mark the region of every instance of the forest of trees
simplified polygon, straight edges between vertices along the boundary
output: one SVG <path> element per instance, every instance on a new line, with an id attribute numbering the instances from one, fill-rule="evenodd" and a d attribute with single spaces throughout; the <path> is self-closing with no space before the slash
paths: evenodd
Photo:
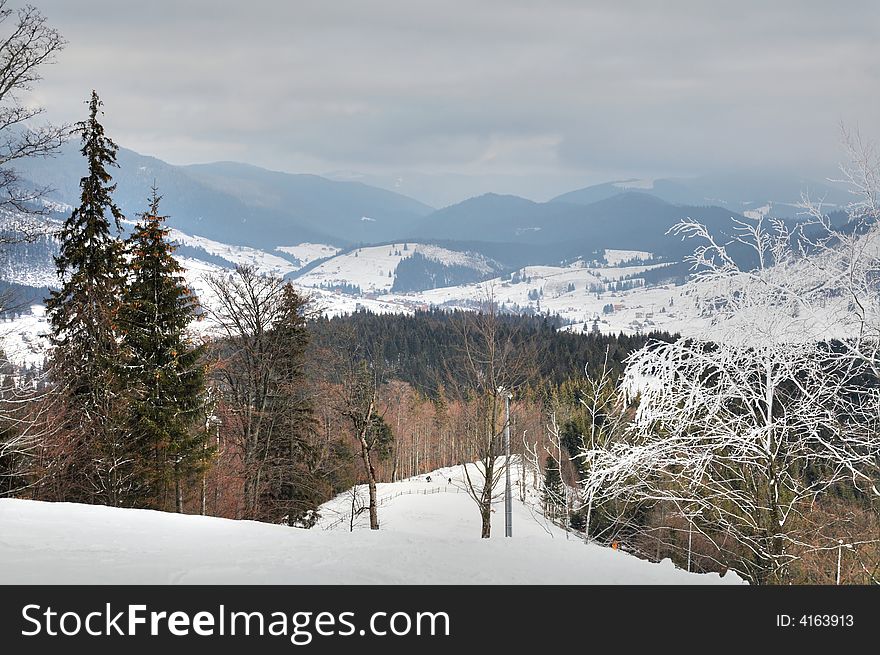
<path id="1" fill-rule="evenodd" d="M 473 268 L 461 265 L 449 264 L 427 258 L 423 254 L 416 252 L 400 261 L 395 271 L 395 277 L 391 292 L 402 293 L 420 291 L 442 287 L 461 285 L 479 281 L 485 278 L 485 274 Z"/>

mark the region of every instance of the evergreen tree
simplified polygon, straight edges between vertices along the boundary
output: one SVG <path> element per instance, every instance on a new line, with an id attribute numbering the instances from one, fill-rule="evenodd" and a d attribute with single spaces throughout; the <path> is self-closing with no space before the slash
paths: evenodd
<path id="1" fill-rule="evenodd" d="M 182 278 L 183 269 L 173 256 L 174 247 L 168 240 L 169 229 L 163 224 L 168 217 L 158 214 L 160 197 L 154 187 L 148 211 L 144 213 L 127 242 L 131 270 L 120 317 L 125 349 L 125 373 L 131 399 L 128 415 L 129 431 L 138 456 L 137 477 L 138 504 L 182 511 L 182 485 L 205 465 L 208 454 L 205 429 L 196 429 L 195 424 L 204 405 L 205 377 L 201 362 L 202 348 L 194 345 L 185 331 L 195 318 L 198 302 Z"/>
<path id="2" fill-rule="evenodd" d="M 272 331 L 273 348 L 271 370 L 267 376 L 274 386 L 273 401 L 267 404 L 274 425 L 272 438 L 265 446 L 267 457 L 264 475 L 265 483 L 261 490 L 261 518 L 274 522 L 308 526 L 324 498 L 318 492 L 320 482 L 309 463 L 315 457 L 308 438 L 315 425 L 312 391 L 308 385 L 305 356 L 309 335 L 306 325 L 308 299 L 298 293 L 291 284 L 284 284 L 281 290 L 277 320 Z"/>
<path id="3" fill-rule="evenodd" d="M 90 500 L 96 497 L 110 505 L 120 505 L 130 484 L 131 459 L 117 418 L 122 388 L 118 364 L 120 357 L 119 334 L 117 322 L 125 276 L 123 245 L 119 238 L 122 214 L 111 198 L 114 188 L 108 168 L 116 165 L 117 145 L 106 136 L 97 118 L 102 104 L 94 90 L 89 103 L 89 118 L 75 126 L 82 138 L 82 153 L 88 164 L 88 174 L 80 180 L 81 202 L 65 222 L 60 233 L 59 255 L 54 259 L 62 288 L 51 293 L 47 303 L 53 346 L 52 377 L 62 389 L 65 400 L 65 427 L 71 438 L 65 449 L 66 459 L 58 474 L 68 478 L 65 488 L 70 500 Z"/>

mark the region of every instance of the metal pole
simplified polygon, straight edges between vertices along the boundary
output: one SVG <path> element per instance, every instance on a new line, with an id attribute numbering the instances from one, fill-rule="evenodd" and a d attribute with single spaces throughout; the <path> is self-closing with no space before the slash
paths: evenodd
<path id="1" fill-rule="evenodd" d="M 688 519 L 689 523 L 688 544 L 687 572 L 691 572 L 692 550 L 692 532 L 693 524 L 689 516 Z"/>
<path id="2" fill-rule="evenodd" d="M 504 447 L 506 460 L 505 467 L 505 537 L 512 537 L 512 495 L 510 475 L 510 410 L 509 403 L 511 394 L 507 393 L 505 396 L 505 412 L 504 441 Z"/>

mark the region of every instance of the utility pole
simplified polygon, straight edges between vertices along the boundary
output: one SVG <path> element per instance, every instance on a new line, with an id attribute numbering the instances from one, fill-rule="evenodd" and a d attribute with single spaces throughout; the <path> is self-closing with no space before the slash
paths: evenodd
<path id="1" fill-rule="evenodd" d="M 512 395 L 510 392 L 505 392 L 505 423 L 504 430 L 505 470 L 505 537 L 512 537 L 512 495 L 510 473 L 510 402 Z"/>

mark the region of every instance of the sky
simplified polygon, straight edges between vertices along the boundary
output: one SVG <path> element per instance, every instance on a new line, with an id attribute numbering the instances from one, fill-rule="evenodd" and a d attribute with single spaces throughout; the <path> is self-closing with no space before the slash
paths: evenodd
<path id="1" fill-rule="evenodd" d="M 487 0 L 249 0 L 243 3 L 220 0 L 31 0 L 69 42 L 26 100 L 46 106 L 48 119 L 64 123 L 82 119 L 92 87 L 105 102 L 105 128 L 119 144 L 176 164 L 233 160 L 290 172 L 356 171 L 375 175 L 454 174 L 490 179 L 545 181 L 551 187 L 635 177 L 655 177 L 748 169 L 782 169 L 820 176 L 840 161 L 839 124 L 857 127 L 870 138 L 880 135 L 880 2 L 860 2 L 626 2 Z"/>

